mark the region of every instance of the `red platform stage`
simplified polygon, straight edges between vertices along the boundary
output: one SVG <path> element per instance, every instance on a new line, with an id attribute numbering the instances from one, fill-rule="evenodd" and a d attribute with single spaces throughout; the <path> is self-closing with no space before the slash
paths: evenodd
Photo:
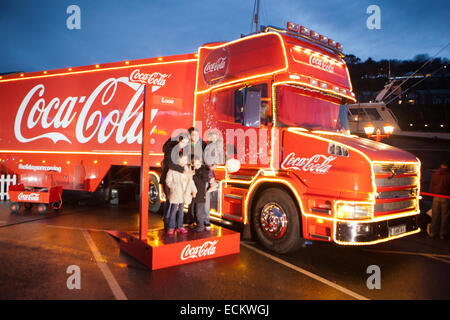
<path id="1" fill-rule="evenodd" d="M 143 118 L 142 127 L 141 162 L 140 179 L 141 183 L 140 190 L 140 202 L 139 231 L 133 232 L 125 232 L 109 231 L 109 234 L 119 238 L 121 250 L 125 252 L 153 270 L 215 258 L 240 252 L 240 234 L 220 227 L 213 226 L 211 230 L 199 233 L 194 231 L 190 231 L 185 234 L 176 234 L 171 236 L 165 233 L 163 229 L 148 229 L 148 222 L 149 186 L 149 175 L 150 131 L 149 126 L 151 122 L 151 90 L 146 86 L 144 93 Z"/>
<path id="2" fill-rule="evenodd" d="M 154 229 L 148 231 L 146 241 L 139 240 L 139 232 L 118 232 L 112 231 L 108 233 L 120 239 L 120 248 L 125 252 L 153 270 L 184 264 L 215 258 L 240 252 L 240 234 L 236 232 L 217 226 L 212 226 L 211 230 L 202 232 L 189 231 L 188 233 L 184 234 L 167 235 L 163 229 Z"/>

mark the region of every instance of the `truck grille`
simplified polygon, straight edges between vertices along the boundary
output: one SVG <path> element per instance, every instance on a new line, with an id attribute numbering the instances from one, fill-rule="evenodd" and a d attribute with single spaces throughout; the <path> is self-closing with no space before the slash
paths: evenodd
<path id="1" fill-rule="evenodd" d="M 390 187 L 405 186 L 409 186 L 416 185 L 417 183 L 417 178 L 416 176 L 412 176 L 410 177 L 404 177 L 398 178 L 394 177 L 382 178 L 376 178 L 375 181 L 377 187 Z"/>
<path id="2" fill-rule="evenodd" d="M 415 207 L 415 204 L 416 200 L 414 199 L 415 200 L 410 200 L 394 202 L 380 203 L 375 204 L 374 211 L 377 212 L 381 212 L 402 210 L 411 209 Z"/>
<path id="3" fill-rule="evenodd" d="M 375 175 L 375 183 L 377 188 L 376 201 L 374 208 L 374 215 L 379 216 L 405 212 L 417 209 L 418 205 L 417 197 L 420 183 L 419 172 L 420 169 L 419 164 L 374 163 L 373 168 Z"/>

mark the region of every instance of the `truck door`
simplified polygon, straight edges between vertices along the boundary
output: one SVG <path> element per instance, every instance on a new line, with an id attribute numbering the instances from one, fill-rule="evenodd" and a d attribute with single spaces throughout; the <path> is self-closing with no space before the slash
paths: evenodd
<path id="1" fill-rule="evenodd" d="M 267 83 L 248 86 L 237 87 L 234 91 L 234 121 L 237 125 L 235 133 L 237 138 L 232 141 L 227 141 L 227 144 L 233 144 L 239 158 L 244 167 L 249 167 L 253 166 L 262 167 L 269 164 L 270 160 L 270 132 L 269 127 L 271 127 L 270 102 L 270 97 L 268 96 Z"/>

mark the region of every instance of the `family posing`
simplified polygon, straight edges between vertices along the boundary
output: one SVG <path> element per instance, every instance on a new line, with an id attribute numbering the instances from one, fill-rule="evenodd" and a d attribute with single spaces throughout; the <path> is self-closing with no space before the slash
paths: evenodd
<path id="1" fill-rule="evenodd" d="M 217 189 L 218 184 L 215 179 L 214 172 L 216 165 L 223 163 L 223 152 L 218 143 L 217 135 L 213 133 L 208 134 L 207 143 L 202 140 L 197 129 L 192 127 L 186 132 L 179 134 L 176 139 L 170 139 L 163 145 L 164 158 L 162 165 L 162 172 L 160 182 L 162 185 L 166 198 L 163 210 L 163 216 L 165 229 L 169 235 L 178 234 L 184 234 L 188 231 L 183 227 L 184 217 L 184 206 L 189 205 L 188 222 L 195 231 L 200 232 L 210 229 L 209 217 L 211 192 Z"/>

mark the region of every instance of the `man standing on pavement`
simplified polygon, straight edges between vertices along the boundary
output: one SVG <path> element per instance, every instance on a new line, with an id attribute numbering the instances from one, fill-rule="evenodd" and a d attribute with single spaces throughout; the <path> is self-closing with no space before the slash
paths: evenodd
<path id="1" fill-rule="evenodd" d="M 450 203 L 450 199 L 437 196 L 434 195 L 432 205 L 432 219 L 431 228 L 429 236 L 434 239 L 439 235 L 441 239 L 448 239 L 448 230 Z M 450 196 L 450 170 L 448 167 L 448 162 L 444 162 L 436 172 L 432 175 L 429 189 L 430 193 L 446 196 Z"/>

